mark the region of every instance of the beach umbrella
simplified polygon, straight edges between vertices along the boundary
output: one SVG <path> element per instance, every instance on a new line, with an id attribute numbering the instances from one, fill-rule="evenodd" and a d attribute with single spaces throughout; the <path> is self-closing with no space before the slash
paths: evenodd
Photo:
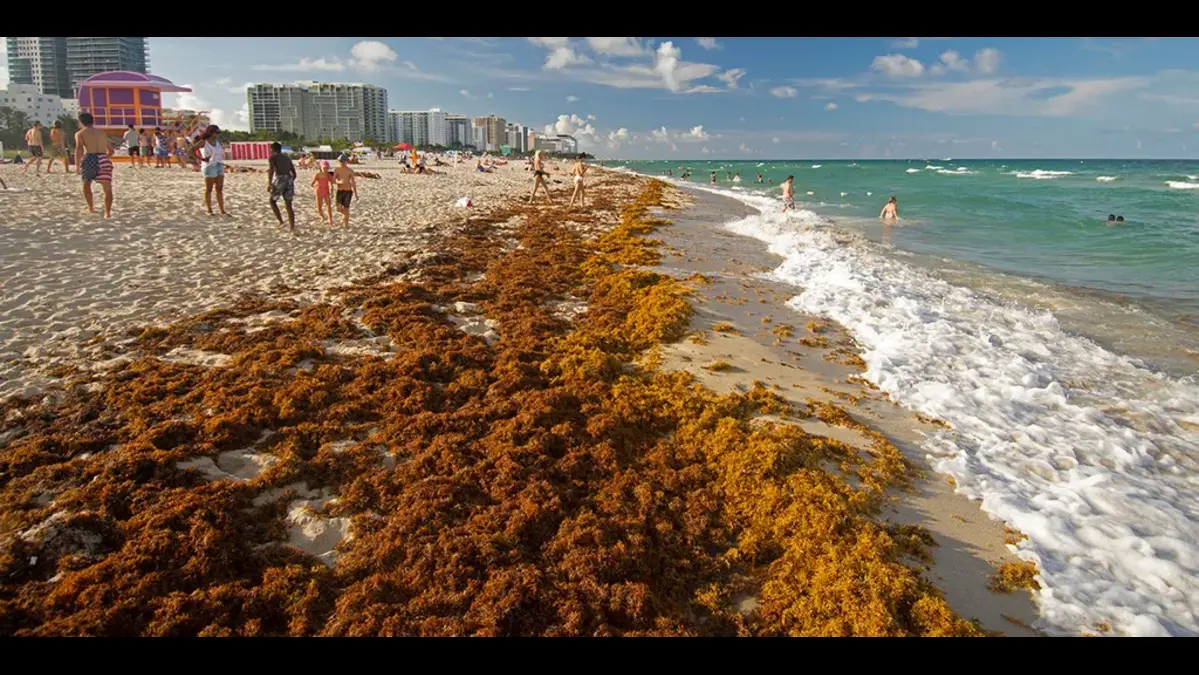
<path id="1" fill-rule="evenodd" d="M 406 143 L 401 143 L 394 146 L 393 150 L 405 151 L 406 150 L 413 150 L 413 145 Z"/>

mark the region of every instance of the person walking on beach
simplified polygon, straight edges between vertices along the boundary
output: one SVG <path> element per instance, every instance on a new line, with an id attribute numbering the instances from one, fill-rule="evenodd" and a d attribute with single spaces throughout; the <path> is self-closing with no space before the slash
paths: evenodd
<path id="1" fill-rule="evenodd" d="M 336 199 L 338 211 L 342 214 L 342 226 L 348 228 L 350 219 L 350 205 L 358 199 L 355 174 L 354 170 L 349 167 L 350 158 L 343 153 L 339 158 L 339 167 L 334 171 L 333 180 L 337 187 Z"/>
<path id="2" fill-rule="evenodd" d="M 585 189 L 584 176 L 589 168 L 585 161 L 586 154 L 580 154 L 573 166 L 571 172 L 573 176 L 574 188 L 568 208 L 573 206 L 577 197 L 580 201 L 580 205 L 585 207 Z"/>
<path id="3" fill-rule="evenodd" d="M 277 202 L 280 198 L 284 200 L 289 222 L 289 232 L 295 234 L 295 216 L 293 208 L 293 202 L 295 191 L 296 169 L 290 158 L 282 152 L 282 144 L 274 141 L 271 146 L 272 153 L 268 163 L 268 191 L 270 195 L 270 205 L 278 221 L 279 227 L 283 225 L 282 215 Z"/>
<path id="4" fill-rule="evenodd" d="M 51 143 L 53 150 L 53 154 L 47 164 L 47 174 L 50 174 L 55 159 L 60 159 L 64 167 L 65 173 L 70 173 L 69 153 L 67 148 L 68 144 L 63 126 L 61 120 L 56 120 L 53 125 L 50 132 Z"/>
<path id="5" fill-rule="evenodd" d="M 331 187 L 333 183 L 333 175 L 328 161 L 322 161 L 317 172 L 314 176 L 311 185 L 316 189 L 316 201 L 319 215 L 323 224 L 327 220 L 332 226 L 333 218 L 333 208 L 331 192 Z"/>
<path id="6" fill-rule="evenodd" d="M 140 142 L 139 157 L 142 166 L 147 166 L 153 157 L 153 133 L 144 129 L 140 129 Z"/>
<path id="7" fill-rule="evenodd" d="M 35 121 L 32 127 L 25 133 L 25 141 L 29 149 L 32 160 L 26 164 L 23 171 L 27 173 L 31 165 L 35 167 L 35 175 L 40 173 L 40 168 L 44 151 L 43 147 L 42 124 L 40 121 Z"/>
<path id="8" fill-rule="evenodd" d="M 783 203 L 782 212 L 795 209 L 794 198 L 794 188 L 793 183 L 794 177 L 793 175 L 786 178 L 782 185 L 783 197 Z"/>
<path id="9" fill-rule="evenodd" d="M 133 124 L 130 124 L 127 131 L 124 133 L 123 138 L 127 149 L 127 153 L 130 158 L 130 164 L 134 167 L 138 166 L 139 148 L 139 136 Z"/>
<path id="10" fill-rule="evenodd" d="M 169 168 L 169 160 L 170 156 L 169 147 L 169 140 L 167 136 L 161 128 L 156 128 L 154 135 L 155 147 L 155 164 L 156 168 Z"/>
<path id="11" fill-rule="evenodd" d="M 225 168 L 223 163 L 224 153 L 224 148 L 219 139 L 220 129 L 215 125 L 209 125 L 200 136 L 190 149 L 191 154 L 197 157 L 201 165 L 205 183 L 205 206 L 209 217 L 214 215 L 212 208 L 212 195 L 215 190 L 220 216 L 230 216 L 225 209 L 223 194 Z"/>
<path id="12" fill-rule="evenodd" d="M 549 175 L 544 169 L 544 164 L 543 155 L 541 150 L 537 150 L 534 154 L 531 165 L 534 175 L 534 183 L 532 192 L 529 198 L 530 204 L 534 200 L 539 186 L 543 188 L 548 201 L 551 205 L 554 202 L 548 188 L 547 179 Z"/>
<path id="13" fill-rule="evenodd" d="M 178 165 L 183 168 L 186 168 L 186 149 L 189 141 L 182 131 L 179 131 L 174 140 L 174 152 Z"/>
<path id="14" fill-rule="evenodd" d="M 91 182 L 99 182 L 104 195 L 104 218 L 111 218 L 112 213 L 113 197 L 111 184 L 113 175 L 113 165 L 111 160 L 113 149 L 108 134 L 93 127 L 94 121 L 91 113 L 84 111 L 77 116 L 82 127 L 75 135 L 75 159 L 82 182 L 83 191 L 89 213 L 95 213 Z"/>
<path id="15" fill-rule="evenodd" d="M 893 222 L 898 220 L 897 207 L 897 200 L 895 196 L 891 196 L 888 202 L 884 206 L 879 216 L 883 221 Z"/>

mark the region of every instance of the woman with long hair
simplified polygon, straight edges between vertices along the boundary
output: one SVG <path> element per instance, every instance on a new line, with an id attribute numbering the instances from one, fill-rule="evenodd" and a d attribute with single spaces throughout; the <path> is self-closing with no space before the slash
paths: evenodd
<path id="1" fill-rule="evenodd" d="M 208 215 L 213 216 L 212 201 L 212 195 L 215 190 L 220 215 L 229 216 L 225 209 L 223 191 L 225 169 L 223 161 L 225 150 L 219 139 L 220 129 L 215 125 L 209 125 L 200 135 L 196 142 L 190 147 L 190 153 L 199 160 L 205 183 L 205 205 Z"/>
<path id="2" fill-rule="evenodd" d="M 585 188 L 584 177 L 589 167 L 585 162 L 586 154 L 580 154 L 573 166 L 571 172 L 573 176 L 574 189 L 568 207 L 572 207 L 577 197 L 580 201 L 580 205 L 585 207 Z"/>
<path id="3" fill-rule="evenodd" d="M 549 174 L 545 171 L 542 150 L 536 150 L 532 159 L 532 167 L 534 175 L 534 182 L 532 191 L 529 197 L 529 203 L 533 201 L 537 193 L 538 187 L 543 188 L 547 201 L 552 204 L 553 200 L 550 194 L 547 181 Z"/>

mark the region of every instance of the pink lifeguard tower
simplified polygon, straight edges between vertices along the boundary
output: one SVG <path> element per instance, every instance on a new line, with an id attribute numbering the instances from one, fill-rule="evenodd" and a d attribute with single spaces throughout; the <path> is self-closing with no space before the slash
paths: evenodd
<path id="1" fill-rule="evenodd" d="M 179 86 L 160 76 L 129 71 L 108 71 L 93 76 L 81 83 L 78 97 L 80 110 L 89 112 L 94 116 L 95 127 L 115 136 L 122 134 L 130 124 L 138 128 L 154 128 L 163 126 L 162 93 L 191 92 L 189 88 Z"/>

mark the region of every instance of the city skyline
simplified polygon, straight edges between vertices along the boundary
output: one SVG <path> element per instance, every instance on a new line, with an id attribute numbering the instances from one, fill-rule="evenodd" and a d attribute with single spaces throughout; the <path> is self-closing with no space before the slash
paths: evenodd
<path id="1" fill-rule="evenodd" d="M 1182 68 L 1199 52 L 1199 40 L 1184 38 L 683 38 L 260 38 L 150 38 L 154 72 L 193 89 L 194 93 L 168 97 L 170 107 L 211 110 L 214 123 L 233 129 L 249 129 L 246 85 L 304 80 L 373 84 L 389 91 L 389 110 L 438 110 L 470 116 L 492 115 L 522 122 L 537 132 L 563 133 L 578 138 L 581 150 L 608 157 L 676 159 L 810 157 L 870 159 L 944 157 L 1199 158 L 1199 100 L 1191 93 L 1199 74 Z M 221 54 L 219 59 L 197 58 L 201 54 Z"/>

